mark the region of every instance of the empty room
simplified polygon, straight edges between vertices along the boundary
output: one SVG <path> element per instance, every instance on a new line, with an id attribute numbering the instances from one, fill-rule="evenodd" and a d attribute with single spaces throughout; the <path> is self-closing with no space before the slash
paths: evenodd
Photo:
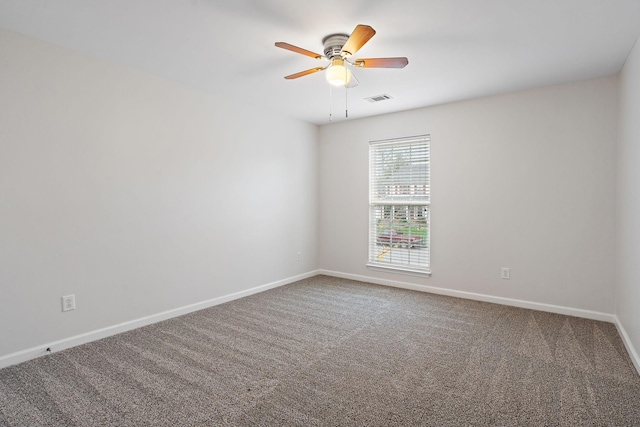
<path id="1" fill-rule="evenodd" d="M 0 0 L 0 426 L 640 426 L 640 2 L 636 0 L 478 1 L 466 0 L 328 0 L 320 3 L 288 0 L 64 0 Z"/>

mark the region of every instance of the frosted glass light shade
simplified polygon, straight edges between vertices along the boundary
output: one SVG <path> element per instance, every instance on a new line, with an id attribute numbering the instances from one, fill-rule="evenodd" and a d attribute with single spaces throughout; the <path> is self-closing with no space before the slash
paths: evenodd
<path id="1" fill-rule="evenodd" d="M 334 58 L 331 60 L 331 64 L 326 70 L 326 78 L 328 82 L 332 85 L 337 86 L 345 86 L 351 79 L 351 73 L 349 69 L 345 67 L 343 58 Z"/>

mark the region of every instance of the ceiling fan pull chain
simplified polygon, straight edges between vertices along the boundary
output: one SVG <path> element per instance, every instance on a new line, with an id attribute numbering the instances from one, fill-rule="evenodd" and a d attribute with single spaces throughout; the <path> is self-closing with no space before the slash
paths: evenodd
<path id="1" fill-rule="evenodd" d="M 348 101 L 347 99 L 348 89 L 345 88 L 345 118 L 348 118 Z"/>
<path id="2" fill-rule="evenodd" d="M 346 82 L 345 85 L 345 118 L 348 118 L 348 88 Z M 347 69 L 345 66 L 345 82 L 349 81 L 348 80 Z"/>
<path id="3" fill-rule="evenodd" d="M 330 102 L 329 115 L 329 120 L 331 123 L 332 119 L 332 85 L 328 85 L 329 87 Z"/>

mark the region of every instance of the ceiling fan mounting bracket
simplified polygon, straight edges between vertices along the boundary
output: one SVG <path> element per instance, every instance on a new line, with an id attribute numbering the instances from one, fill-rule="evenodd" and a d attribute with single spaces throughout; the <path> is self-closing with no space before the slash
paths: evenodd
<path id="1" fill-rule="evenodd" d="M 326 58 L 331 59 L 335 57 L 345 57 L 346 52 L 342 52 L 342 48 L 345 44 L 349 38 L 349 34 L 339 33 L 328 35 L 322 39 L 323 44 L 324 48 L 324 54 Z"/>

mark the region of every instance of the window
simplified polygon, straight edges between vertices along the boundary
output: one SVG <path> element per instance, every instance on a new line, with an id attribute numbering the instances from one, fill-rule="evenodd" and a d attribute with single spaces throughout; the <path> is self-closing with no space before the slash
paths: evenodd
<path id="1" fill-rule="evenodd" d="M 369 240 L 369 255 L 368 266 L 387 268 L 418 273 L 430 273 L 429 219 L 430 197 L 429 179 L 430 171 L 430 135 L 422 136 L 371 142 L 369 152 L 370 157 Z"/>

